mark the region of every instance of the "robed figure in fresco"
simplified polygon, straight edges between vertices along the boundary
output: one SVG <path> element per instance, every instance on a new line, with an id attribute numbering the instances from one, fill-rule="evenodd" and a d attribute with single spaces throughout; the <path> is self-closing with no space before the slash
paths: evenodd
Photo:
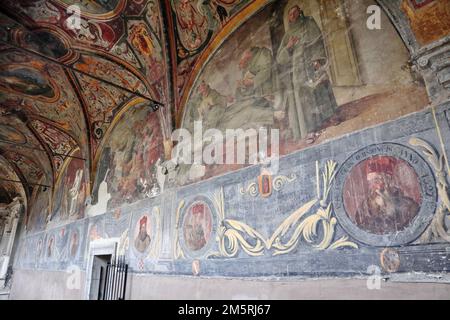
<path id="1" fill-rule="evenodd" d="M 198 108 L 191 108 L 190 113 L 186 120 L 185 127 L 187 129 L 193 134 L 193 129 L 194 121 L 202 121 L 203 129 L 205 130 L 215 128 L 217 128 L 226 110 L 227 104 L 227 98 L 219 93 L 218 91 L 212 88 L 206 83 L 203 80 L 197 88 L 196 104 Z"/>
<path id="2" fill-rule="evenodd" d="M 275 83 L 273 71 L 273 59 L 271 51 L 267 48 L 263 47 L 253 47 L 244 51 L 241 56 L 239 62 L 239 69 L 241 73 L 241 78 L 237 81 L 234 96 L 225 96 L 204 81 L 199 84 L 195 101 L 196 108 L 192 108 L 186 119 L 185 127 L 193 133 L 193 122 L 202 120 L 203 130 L 215 128 L 224 132 L 228 129 L 247 129 L 251 128 L 258 129 L 261 127 L 272 127 L 274 121 L 274 117 L 283 117 L 283 112 L 278 112 L 274 110 L 274 91 Z"/>
<path id="3" fill-rule="evenodd" d="M 244 51 L 239 62 L 239 66 L 242 76 L 237 82 L 234 99 L 234 103 L 228 107 L 221 122 L 221 130 L 239 128 L 244 129 L 253 128 L 258 129 L 261 127 L 272 127 L 274 121 L 274 117 L 281 116 L 276 113 L 274 109 L 274 98 L 275 82 L 273 70 L 273 59 L 271 50 L 265 47 L 256 47 L 256 46 Z"/>
<path id="4" fill-rule="evenodd" d="M 281 43 L 277 56 L 277 62 L 288 70 L 282 76 L 282 80 L 285 86 L 285 97 L 288 110 L 289 124 L 294 139 L 302 139 L 315 132 L 329 119 L 334 115 L 337 105 L 326 70 L 328 60 L 324 42 L 321 31 L 313 17 L 305 16 L 299 6 L 295 5 L 288 12 L 289 25 Z"/>

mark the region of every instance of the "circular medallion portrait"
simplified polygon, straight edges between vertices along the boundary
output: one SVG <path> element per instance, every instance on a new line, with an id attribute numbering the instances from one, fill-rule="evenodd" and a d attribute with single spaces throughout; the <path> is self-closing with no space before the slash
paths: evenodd
<path id="1" fill-rule="evenodd" d="M 421 204 L 421 191 L 418 176 L 410 165 L 405 161 L 389 156 L 375 156 L 361 162 L 352 169 L 344 184 L 343 197 L 345 209 L 352 222 L 362 229 L 368 232 L 379 235 L 388 234 L 405 230 L 412 222 L 417 215 Z"/>
<path id="2" fill-rule="evenodd" d="M 349 234 L 357 240 L 375 246 L 392 246 L 405 244 L 414 240 L 423 232 L 431 220 L 436 208 L 437 192 L 433 173 L 424 159 L 412 149 L 398 144 L 386 143 L 367 147 L 354 154 L 344 162 L 336 176 L 335 181 L 336 185 L 333 191 L 333 203 L 339 223 Z"/>
<path id="3" fill-rule="evenodd" d="M 196 201 L 189 206 L 184 216 L 182 231 L 185 245 L 190 252 L 200 252 L 206 247 L 212 237 L 213 229 L 213 215 L 210 207 L 205 201 Z"/>
<path id="4" fill-rule="evenodd" d="M 151 223 L 149 215 L 142 215 L 138 220 L 136 224 L 134 232 L 133 243 L 134 248 L 137 252 L 141 254 L 145 254 L 149 249 L 151 245 L 152 241 Z"/>

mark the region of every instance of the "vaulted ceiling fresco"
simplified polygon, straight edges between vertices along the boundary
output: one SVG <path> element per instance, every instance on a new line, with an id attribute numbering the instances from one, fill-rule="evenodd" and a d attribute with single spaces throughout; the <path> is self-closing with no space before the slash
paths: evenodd
<path id="1" fill-rule="evenodd" d="M 186 92 L 186 88 L 190 83 L 191 70 L 203 62 L 199 57 L 201 53 L 205 51 L 209 44 L 216 40 L 217 33 L 225 27 L 231 28 L 233 25 L 227 23 L 252 1 L 246 0 L 219 0 L 203 1 L 181 0 L 170 0 L 170 7 L 166 3 L 166 7 L 170 12 L 170 17 L 169 21 L 173 29 L 171 40 L 175 53 L 173 64 L 173 81 L 175 101 L 177 111 L 180 109 L 182 96 Z"/>
<path id="2" fill-rule="evenodd" d="M 74 205 L 67 201 L 67 189 L 82 185 L 84 189 L 77 201 L 84 205 L 84 200 L 90 193 L 95 173 L 97 154 L 105 137 L 125 107 L 138 98 L 153 110 L 165 105 L 169 99 L 168 80 L 166 76 L 168 68 L 165 36 L 159 2 L 138 0 L 92 1 L 21 1 L 2 1 L 0 17 L 0 109 L 2 116 L 0 120 L 0 151 L 5 160 L 13 164 L 18 174 L 29 189 L 29 201 L 36 202 L 36 206 L 49 209 L 39 218 L 32 212 L 29 216 L 39 225 L 73 215 Z M 163 108 L 157 113 L 163 132 L 170 133 L 170 108 Z M 38 195 L 42 188 L 49 190 L 50 197 Z M 81 11 L 72 10 L 75 3 Z"/>
<path id="3" fill-rule="evenodd" d="M 234 74 L 225 74 L 222 94 L 232 97 L 234 92 L 230 81 L 241 74 L 236 67 L 245 47 L 265 46 L 271 50 L 274 59 L 280 44 L 269 39 L 283 36 L 283 11 L 271 16 L 275 1 L 265 0 L 109 0 L 76 1 L 72 0 L 4 0 L 0 5 L 0 154 L 16 172 L 18 177 L 24 184 L 30 201 L 38 201 L 40 207 L 50 208 L 41 222 L 57 221 L 58 217 L 71 216 L 71 204 L 58 199 L 64 198 L 57 189 L 66 183 L 72 186 L 83 185 L 81 204 L 90 195 L 95 202 L 96 195 L 92 192 L 103 182 L 104 172 L 98 175 L 99 163 L 115 138 L 111 136 L 124 130 L 114 128 L 121 118 L 127 119 L 124 113 L 130 112 L 129 118 L 139 123 L 130 110 L 145 105 L 151 110 L 155 109 L 158 120 L 158 140 L 163 144 L 159 155 L 152 155 L 151 160 L 167 158 L 171 149 L 170 137 L 172 130 L 186 125 L 198 99 L 198 88 L 202 81 L 214 89 L 223 84 L 214 77 L 214 66 L 220 69 L 225 60 L 230 65 L 234 63 Z M 343 59 L 349 72 L 345 75 L 336 75 L 337 70 L 330 70 L 338 106 L 348 105 L 353 101 L 350 96 L 360 99 L 385 93 L 377 81 L 365 73 L 363 58 L 371 55 L 362 49 L 332 62 Z M 433 1 L 418 7 L 416 1 L 398 0 L 396 6 L 405 13 L 419 39 L 424 19 L 418 16 L 444 10 Z M 317 0 L 312 12 L 321 6 L 320 27 L 332 31 L 336 13 L 321 0 Z M 265 35 L 258 38 L 235 35 L 244 27 L 258 29 L 257 14 L 263 14 Z M 412 85 L 412 79 L 408 78 L 408 88 L 420 95 L 418 104 L 423 105 L 427 103 L 423 87 Z M 348 43 L 348 48 L 370 46 L 362 32 L 355 37 L 357 43 Z M 364 80 L 367 90 L 359 95 L 347 88 L 360 86 Z M 286 153 L 299 148 L 298 142 L 287 146 Z M 39 197 L 39 190 L 52 189 L 45 197 Z M 444 23 L 441 34 L 448 34 L 448 26 Z M 399 59 L 394 65 L 401 66 L 407 59 Z M 359 71 L 356 64 L 359 58 L 363 63 Z M 289 121 L 278 115 L 277 122 Z M 373 1 L 358 1 L 362 6 Z M 417 110 L 413 108 L 395 116 Z M 370 87 L 371 81 L 381 88 Z M 407 72 L 398 71 L 400 77 Z M 343 48 L 335 47 L 336 52 Z"/>

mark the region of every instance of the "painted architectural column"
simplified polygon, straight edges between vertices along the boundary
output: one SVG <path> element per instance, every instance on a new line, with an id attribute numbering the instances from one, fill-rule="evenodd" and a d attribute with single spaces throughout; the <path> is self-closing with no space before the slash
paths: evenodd
<path id="1" fill-rule="evenodd" d="M 20 215 L 22 210 L 22 206 L 20 198 L 15 198 L 12 203 L 5 208 L 6 216 L 4 216 L 4 221 L 2 235 L 0 243 L 0 287 L 4 286 L 13 247 L 18 224 Z"/>
<path id="2" fill-rule="evenodd" d="M 422 75 L 425 82 L 430 99 L 433 104 L 439 104 L 450 99 L 450 37 L 447 37 L 419 50 L 413 57 L 413 62 L 417 71 Z"/>

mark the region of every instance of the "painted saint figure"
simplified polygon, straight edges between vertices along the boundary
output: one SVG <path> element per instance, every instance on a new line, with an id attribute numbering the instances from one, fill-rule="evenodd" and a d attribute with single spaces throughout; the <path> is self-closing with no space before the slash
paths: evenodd
<path id="1" fill-rule="evenodd" d="M 147 216 L 144 216 L 140 219 L 139 224 L 139 232 L 135 240 L 134 245 L 137 250 L 141 253 L 144 253 L 150 245 L 151 241 L 150 235 L 147 232 Z"/>
<path id="2" fill-rule="evenodd" d="M 273 60 L 272 53 L 268 48 L 262 47 L 253 47 L 244 51 L 239 62 L 239 68 L 242 74 L 242 78 L 238 80 L 234 99 L 237 101 L 228 107 L 221 122 L 222 129 L 234 129 L 238 128 L 245 129 L 253 128 L 258 129 L 261 127 L 271 127 L 274 123 L 274 117 L 279 116 L 273 107 L 275 82 L 272 70 L 273 66 Z"/>
<path id="3" fill-rule="evenodd" d="M 70 199 L 68 199 L 69 203 L 69 213 L 68 211 L 69 217 L 70 217 L 76 214 L 78 214 L 79 196 L 84 190 L 81 190 L 81 186 L 83 174 L 83 170 L 82 169 L 78 169 L 76 173 L 74 181 L 72 187 L 68 190 L 68 195 Z"/>
<path id="4" fill-rule="evenodd" d="M 193 206 L 188 217 L 183 229 L 184 229 L 185 240 L 187 245 L 190 250 L 194 251 L 198 251 L 204 248 L 208 242 L 210 235 L 211 227 L 210 212 L 207 206 L 201 203 Z"/>
<path id="5" fill-rule="evenodd" d="M 376 234 L 386 234 L 404 230 L 412 221 L 419 211 L 419 206 L 416 201 L 404 195 L 403 191 L 395 185 L 393 177 L 396 164 L 396 160 L 391 157 L 377 157 L 367 161 L 365 168 L 366 177 L 369 189 L 369 193 L 359 206 L 354 219 L 357 225 L 370 232 Z"/>
<path id="6" fill-rule="evenodd" d="M 154 45 L 150 36 L 144 24 L 140 23 L 142 24 L 133 25 L 130 30 L 131 38 L 131 42 L 134 47 L 139 50 L 140 53 L 145 56 L 151 56 L 153 53 L 154 49 Z"/>
<path id="7" fill-rule="evenodd" d="M 190 118 L 192 119 L 202 120 L 202 125 L 207 129 L 213 128 L 217 128 L 226 110 L 227 104 L 227 98 L 211 87 L 202 80 L 197 90 L 199 99 L 198 106 L 197 110 L 193 109 L 197 114 Z M 189 129 L 193 129 L 191 122 Z"/>
<path id="8" fill-rule="evenodd" d="M 334 115 L 337 105 L 326 70 L 328 62 L 324 41 L 319 27 L 313 17 L 305 16 L 300 7 L 296 4 L 288 12 L 289 25 L 281 43 L 277 56 L 277 62 L 288 70 L 283 73 L 282 81 L 285 86 L 285 97 L 288 110 L 289 124 L 294 139 L 302 139 L 313 134 L 329 119 Z"/>
<path id="9" fill-rule="evenodd" d="M 77 253 L 79 244 L 79 239 L 78 234 L 77 232 L 73 232 L 72 234 L 70 246 L 70 255 L 71 257 L 75 257 Z"/>

